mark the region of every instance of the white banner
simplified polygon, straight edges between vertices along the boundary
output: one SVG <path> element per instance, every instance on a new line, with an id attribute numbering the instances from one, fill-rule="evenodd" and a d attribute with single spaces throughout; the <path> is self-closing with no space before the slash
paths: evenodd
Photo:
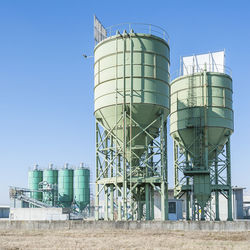
<path id="1" fill-rule="evenodd" d="M 207 71 L 225 73 L 225 51 L 218 51 L 220 52 L 215 52 L 204 54 L 195 55 L 182 58 L 182 74 L 185 75 L 191 74 L 196 72 L 200 72 L 204 70 L 206 64 L 206 67 Z"/>
<path id="2" fill-rule="evenodd" d="M 95 15 L 94 18 L 94 39 L 96 44 L 103 40 L 107 37 L 107 32 L 103 25 L 101 23 Z"/>

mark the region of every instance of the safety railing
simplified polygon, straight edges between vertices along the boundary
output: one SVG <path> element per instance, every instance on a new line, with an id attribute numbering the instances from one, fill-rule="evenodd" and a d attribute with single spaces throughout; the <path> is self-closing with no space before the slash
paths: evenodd
<path id="1" fill-rule="evenodd" d="M 109 37 L 115 35 L 117 32 L 118 31 L 121 33 L 123 33 L 125 29 L 128 33 L 129 33 L 132 29 L 134 33 L 141 33 L 154 35 L 159 37 L 163 39 L 169 44 L 169 36 L 167 32 L 162 28 L 158 26 L 150 24 L 142 23 L 120 23 L 122 24 L 113 25 L 106 28 L 107 33 L 107 37 Z"/>
<path id="2" fill-rule="evenodd" d="M 189 65 L 184 65 L 183 63 L 183 65 L 180 69 L 175 71 L 171 73 L 171 81 L 181 76 L 190 75 L 197 73 L 201 73 L 202 72 L 206 69 L 207 72 L 213 72 L 226 74 L 232 77 L 232 69 L 224 65 L 214 64 L 207 64 Z"/>

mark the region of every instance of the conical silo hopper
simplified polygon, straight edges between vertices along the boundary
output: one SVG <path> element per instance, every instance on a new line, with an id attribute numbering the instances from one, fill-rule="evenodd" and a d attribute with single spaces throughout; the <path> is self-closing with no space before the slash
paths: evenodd
<path id="1" fill-rule="evenodd" d="M 195 162 L 202 156 L 202 152 L 205 148 L 205 139 L 193 141 L 197 134 L 204 133 L 204 128 L 206 128 L 208 148 L 208 159 L 210 164 L 215 156 L 220 153 L 220 151 L 228 140 L 228 136 L 232 135 L 233 129 L 232 93 L 232 80 L 229 75 L 216 72 L 206 72 L 206 80 L 204 73 L 198 73 L 177 78 L 171 84 L 171 104 L 170 127 L 171 136 L 179 141 L 185 148 L 189 149 L 190 156 Z M 200 160 L 196 163 L 201 167 L 202 163 Z M 207 83 L 207 89 L 204 84 L 205 80 Z M 207 94 L 204 93 L 206 90 Z"/>

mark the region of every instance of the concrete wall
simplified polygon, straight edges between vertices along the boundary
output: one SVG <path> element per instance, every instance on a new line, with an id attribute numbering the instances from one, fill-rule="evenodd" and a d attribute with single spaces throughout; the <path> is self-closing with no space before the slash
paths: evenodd
<path id="1" fill-rule="evenodd" d="M 69 215 L 66 213 L 65 215 L 63 208 L 11 208 L 10 211 L 10 220 L 17 220 L 15 221 L 22 220 L 22 221 L 29 220 L 65 220 L 69 219 Z"/>
<path id="2" fill-rule="evenodd" d="M 16 230 L 14 229 L 23 230 L 62 230 L 69 229 L 80 230 L 84 229 L 95 230 L 112 230 L 116 229 L 143 230 L 155 230 L 153 231 L 162 230 L 175 230 L 194 231 L 198 230 L 207 231 L 250 231 L 250 221 L 236 221 L 232 222 L 228 221 L 211 222 L 203 221 L 163 221 L 143 221 L 139 222 L 133 221 L 128 222 L 122 221 L 118 221 L 114 222 L 110 221 L 85 221 L 81 220 L 75 221 L 70 220 L 66 221 L 20 221 L 4 220 L 0 220 L 0 229 L 9 230 Z"/>

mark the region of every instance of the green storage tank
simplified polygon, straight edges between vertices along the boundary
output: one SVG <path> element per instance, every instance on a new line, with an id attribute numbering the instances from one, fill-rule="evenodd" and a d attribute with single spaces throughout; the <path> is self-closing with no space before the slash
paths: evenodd
<path id="1" fill-rule="evenodd" d="M 136 155 L 140 157 L 145 151 L 145 134 L 141 133 L 141 127 L 145 127 L 162 114 L 165 120 L 169 113 L 169 69 L 170 55 L 169 46 L 165 40 L 151 34 L 135 33 L 133 31 L 126 35 L 125 32 L 122 37 L 120 34 L 112 36 L 102 41 L 95 47 L 94 51 L 95 63 L 94 67 L 95 77 L 95 86 L 94 90 L 95 102 L 95 117 L 106 128 L 112 128 L 117 127 L 117 137 L 123 142 L 123 131 L 122 126 L 124 122 L 122 118 L 123 103 L 126 102 L 128 113 L 130 108 L 129 104 L 130 97 L 133 103 L 132 108 L 132 116 L 139 125 L 134 127 L 132 132 L 135 137 L 131 146 L 139 148 L 133 150 Z M 146 129 L 154 139 L 159 135 L 160 122 L 156 122 Z M 126 149 L 128 162 L 130 157 L 129 152 L 129 148 Z M 129 126 L 128 128 L 126 141 L 129 141 Z M 121 94 L 124 90 L 125 85 L 126 98 Z M 127 124 L 130 124 L 130 119 L 127 119 Z M 116 126 L 117 119 L 121 121 Z M 148 144 L 153 140 L 150 137 Z M 116 114 L 121 114 L 117 118 Z"/>
<path id="2" fill-rule="evenodd" d="M 80 167 L 75 170 L 74 171 L 74 199 L 80 211 L 83 211 L 90 203 L 90 170 L 86 168 L 83 167 L 83 164 L 81 164 Z"/>
<path id="3" fill-rule="evenodd" d="M 58 185 L 58 171 L 57 169 L 53 169 L 53 164 L 50 164 L 48 169 L 45 169 L 43 172 L 43 181 L 51 185 Z M 55 203 L 57 200 L 57 192 L 53 192 L 55 193 L 53 194 L 47 192 L 44 192 L 43 195 L 43 201 L 46 203 L 53 205 L 55 205 Z"/>
<path id="4" fill-rule="evenodd" d="M 63 207 L 69 207 L 72 205 L 73 199 L 73 173 L 74 173 L 73 169 L 69 169 L 68 164 L 65 164 L 64 168 L 59 170 L 58 177 L 58 203 Z"/>
<path id="5" fill-rule="evenodd" d="M 38 165 L 35 165 L 33 170 L 29 171 L 28 174 L 28 188 L 32 190 L 39 190 L 39 183 L 43 181 L 43 171 L 38 169 Z M 42 192 L 31 192 L 30 196 L 35 199 L 41 201 L 43 197 Z"/>
<path id="6" fill-rule="evenodd" d="M 211 197 L 211 193 L 223 190 L 228 193 L 229 200 L 230 198 L 231 181 L 230 174 L 226 174 L 228 181 L 224 181 L 220 176 L 220 172 L 225 170 L 219 170 L 219 160 L 218 156 L 222 151 L 225 144 L 228 144 L 227 151 L 227 159 L 221 164 L 227 163 L 224 169 L 229 168 L 230 163 L 230 136 L 233 132 L 234 127 L 232 103 L 232 79 L 228 74 L 219 72 L 207 72 L 205 64 L 205 70 L 195 73 L 179 77 L 172 81 L 171 86 L 171 101 L 170 124 L 170 133 L 174 140 L 174 149 L 179 147 L 183 150 L 179 153 L 186 155 L 186 160 L 182 160 L 186 166 L 178 166 L 178 157 L 177 151 L 175 151 L 175 186 L 176 194 L 179 192 L 193 192 L 193 197 L 201 210 L 201 219 L 205 219 L 205 209 Z M 184 177 L 187 181 L 185 185 L 178 181 L 178 171 L 183 170 Z M 192 183 L 187 179 L 192 176 Z M 219 186 L 220 185 L 223 181 L 223 185 Z M 231 205 L 229 203 L 229 210 Z"/>
<path id="7" fill-rule="evenodd" d="M 169 80 L 170 50 L 168 42 L 165 38 L 166 32 L 158 26 L 143 24 L 127 24 L 110 27 L 110 35 L 96 45 L 94 49 L 94 80 L 95 84 L 94 91 L 94 112 L 96 119 L 96 206 L 99 207 L 99 201 L 103 194 L 105 198 L 104 207 L 104 219 L 108 220 L 110 215 L 110 219 L 114 220 L 114 191 L 122 198 L 122 205 L 120 212 L 125 220 L 135 218 L 139 220 L 143 217 L 142 206 L 137 204 L 146 203 L 145 219 L 154 218 L 153 211 L 153 201 L 152 197 L 155 190 L 160 191 L 162 204 L 161 208 L 163 221 L 167 218 L 167 211 L 165 202 L 167 195 L 166 153 L 167 149 L 166 122 L 169 111 Z M 96 208 L 96 219 L 99 219 L 99 210 Z M 133 210 L 132 215 L 128 216 L 129 210 Z"/>
<path id="8" fill-rule="evenodd" d="M 232 79 L 229 75 L 217 72 L 206 72 L 207 90 L 205 90 L 204 81 L 204 73 L 197 73 L 180 77 L 172 81 L 171 86 L 171 103 L 170 126 L 170 133 L 173 138 L 179 140 L 185 147 L 189 149 L 193 158 L 197 155 L 196 151 L 200 146 L 192 142 L 195 135 L 197 128 L 207 126 L 208 142 L 209 160 L 212 160 L 215 156 L 214 145 L 218 145 L 220 149 L 222 148 L 228 139 L 228 136 L 232 134 L 233 130 L 232 90 Z M 204 114 L 204 105 L 207 105 L 207 115 Z M 206 101 L 205 99 L 205 91 L 207 91 Z M 207 117 L 207 121 L 205 121 L 205 117 Z M 200 159 L 196 159 L 199 163 Z M 218 153 L 221 150 L 217 150 Z"/>

